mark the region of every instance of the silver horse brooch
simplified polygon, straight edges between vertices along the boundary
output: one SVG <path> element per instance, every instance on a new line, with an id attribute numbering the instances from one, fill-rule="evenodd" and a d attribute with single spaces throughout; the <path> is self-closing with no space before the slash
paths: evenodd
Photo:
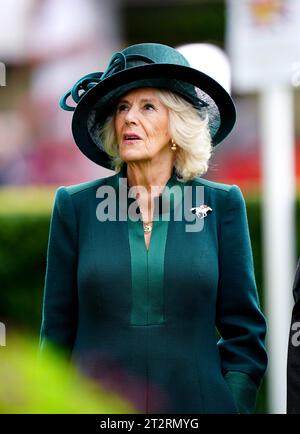
<path id="1" fill-rule="evenodd" d="M 207 212 L 210 211 L 212 211 L 212 208 L 206 205 L 200 205 L 199 207 L 195 207 L 190 209 L 190 210 L 194 215 L 195 213 L 198 218 L 202 219 L 207 216 Z"/>

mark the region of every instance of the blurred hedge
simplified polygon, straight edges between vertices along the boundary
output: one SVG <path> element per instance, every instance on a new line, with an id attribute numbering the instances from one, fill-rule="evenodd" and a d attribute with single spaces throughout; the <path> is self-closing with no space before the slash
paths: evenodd
<path id="1" fill-rule="evenodd" d="M 38 336 L 41 320 L 41 311 L 46 261 L 46 255 L 50 217 L 55 192 L 55 188 L 30 188 L 14 189 L 13 188 L 0 190 L 0 278 L 1 286 L 0 309 L 0 320 L 8 326 L 11 324 Z M 262 306 L 264 305 L 263 283 L 263 263 L 261 242 L 261 210 L 260 197 L 247 198 L 247 210 L 253 253 L 257 284 Z M 266 412 L 265 391 L 265 384 L 263 384 L 258 401 L 257 412 Z M 299 247 L 300 225 L 297 225 L 297 244 Z M 297 200 L 296 208 L 298 217 L 300 206 Z"/>
<path id="2" fill-rule="evenodd" d="M 7 324 L 11 323 L 34 333 L 38 333 L 41 317 L 41 309 L 44 275 L 46 263 L 46 254 L 50 217 L 55 188 L 8 188 L 0 190 L 0 283 L 1 287 L 0 308 L 0 320 Z"/>

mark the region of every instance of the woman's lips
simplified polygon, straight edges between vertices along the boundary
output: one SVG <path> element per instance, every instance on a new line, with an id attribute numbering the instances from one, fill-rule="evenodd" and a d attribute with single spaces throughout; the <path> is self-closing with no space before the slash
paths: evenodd
<path id="1" fill-rule="evenodd" d="M 123 142 L 126 143 L 136 142 L 142 140 L 138 138 L 131 138 L 129 139 L 123 139 Z"/>
<path id="2" fill-rule="evenodd" d="M 123 138 L 123 142 L 126 143 L 131 143 L 136 142 L 142 139 L 137 135 L 135 134 L 124 134 Z"/>

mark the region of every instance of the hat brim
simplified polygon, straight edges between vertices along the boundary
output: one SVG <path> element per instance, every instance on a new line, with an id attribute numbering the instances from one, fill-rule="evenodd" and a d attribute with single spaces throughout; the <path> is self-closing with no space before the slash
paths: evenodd
<path id="1" fill-rule="evenodd" d="M 90 134 L 87 125 L 91 110 L 97 110 L 98 114 L 103 121 L 111 114 L 114 106 L 121 95 L 134 88 L 143 87 L 159 87 L 153 84 L 157 80 L 163 79 L 178 80 L 190 84 L 201 90 L 211 98 L 219 111 L 219 124 L 217 129 L 212 137 L 212 144 L 215 146 L 225 139 L 232 129 L 236 120 L 236 112 L 234 104 L 230 96 L 221 85 L 209 76 L 193 68 L 181 65 L 165 64 L 160 64 L 159 63 L 133 67 L 123 70 L 108 77 L 101 81 L 85 93 L 78 103 L 73 115 L 72 126 L 72 132 L 76 143 L 80 150 L 90 159 L 97 164 L 112 170 L 110 157 L 95 143 Z M 145 80 L 150 84 L 145 86 Z M 105 96 L 110 95 L 109 101 Z"/>

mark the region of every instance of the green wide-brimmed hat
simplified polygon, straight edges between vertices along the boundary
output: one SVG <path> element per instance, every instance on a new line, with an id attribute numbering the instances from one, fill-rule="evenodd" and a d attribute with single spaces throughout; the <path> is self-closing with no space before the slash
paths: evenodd
<path id="1" fill-rule="evenodd" d="M 112 114 L 120 97 L 131 90 L 142 87 L 149 87 L 169 90 L 181 96 L 199 110 L 199 115 L 208 113 L 208 122 L 213 146 L 217 145 L 229 134 L 233 127 L 236 119 L 236 113 L 234 104 L 230 96 L 224 88 L 208 75 L 191 67 L 185 57 L 175 49 L 165 45 L 154 43 L 143 43 L 130 46 L 113 55 L 105 72 L 97 72 L 86 75 L 76 82 L 72 89 L 65 93 L 60 101 L 60 105 L 64 110 L 74 111 L 72 123 L 72 130 L 75 141 L 80 150 L 95 163 L 112 170 L 111 158 L 105 151 L 100 134 L 104 123 L 108 116 Z M 67 99 L 71 96 L 77 106 L 68 106 Z"/>

